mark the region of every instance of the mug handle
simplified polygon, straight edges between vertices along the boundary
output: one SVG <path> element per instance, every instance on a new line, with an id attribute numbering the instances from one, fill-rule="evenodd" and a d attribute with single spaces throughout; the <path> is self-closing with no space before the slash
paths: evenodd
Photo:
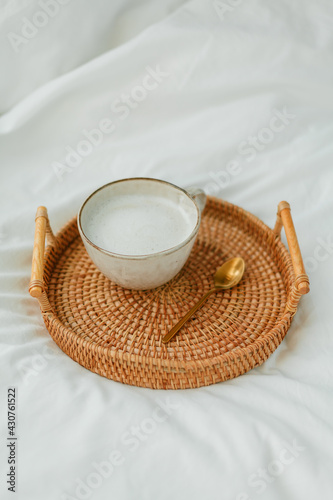
<path id="1" fill-rule="evenodd" d="M 196 186 L 192 186 L 188 188 L 186 188 L 187 193 L 192 197 L 198 206 L 200 213 L 201 214 L 204 209 L 206 204 L 207 196 L 205 192 L 200 188 L 194 187 Z"/>

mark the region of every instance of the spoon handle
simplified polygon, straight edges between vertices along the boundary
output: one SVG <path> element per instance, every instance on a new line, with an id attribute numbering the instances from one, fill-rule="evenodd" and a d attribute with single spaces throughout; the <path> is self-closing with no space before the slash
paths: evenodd
<path id="1" fill-rule="evenodd" d="M 214 288 L 209 291 L 204 295 L 201 298 L 185 315 L 162 339 L 162 343 L 166 343 L 172 339 L 173 337 L 180 329 L 184 324 L 201 306 L 207 299 L 207 298 L 215 292 L 218 291 L 218 288 Z"/>

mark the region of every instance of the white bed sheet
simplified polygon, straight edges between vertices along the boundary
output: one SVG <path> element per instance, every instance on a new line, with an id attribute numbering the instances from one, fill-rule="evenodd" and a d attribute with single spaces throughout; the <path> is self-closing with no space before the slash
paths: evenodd
<path id="1" fill-rule="evenodd" d="M 73 1 L 65 5 L 16 53 L 7 37 L 9 31 L 19 33 L 21 16 L 31 20 L 41 8 L 37 2 L 2 2 L 2 83 L 0 129 L 1 192 L 0 237 L 1 319 L 0 323 L 1 437 L 1 497 L 25 500 L 107 499 L 126 500 L 179 499 L 190 500 L 331 499 L 333 494 L 332 369 L 333 171 L 332 117 L 333 105 L 333 9 L 330 1 L 210 1 L 100 2 L 93 10 L 89 1 Z M 278 201 L 289 200 L 311 284 L 311 293 L 303 298 L 295 320 L 283 343 L 264 365 L 239 378 L 206 388 L 182 391 L 156 391 L 122 385 L 89 372 L 66 356 L 52 341 L 42 321 L 37 301 L 28 296 L 36 206 L 47 205 L 53 230 L 58 230 L 77 210 L 89 192 L 109 181 L 130 176 L 158 177 L 183 186 L 195 184 L 256 214 L 272 227 Z M 8 457 L 6 419 L 7 388 L 14 386 L 18 389 L 17 493 L 7 491 Z M 91 136 L 91 131 L 102 126 L 115 129 Z M 153 88 L 142 91 L 143 83 Z"/>

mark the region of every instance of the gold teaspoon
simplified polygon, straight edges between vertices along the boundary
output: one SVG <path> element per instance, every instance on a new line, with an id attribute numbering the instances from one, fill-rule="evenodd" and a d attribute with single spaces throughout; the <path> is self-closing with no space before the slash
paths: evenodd
<path id="1" fill-rule="evenodd" d="M 229 289 L 238 284 L 242 278 L 245 270 L 245 261 L 240 257 L 235 257 L 225 262 L 216 272 L 214 276 L 214 288 L 207 292 L 187 313 L 162 339 L 163 344 L 169 342 L 171 339 L 179 330 L 184 324 L 201 306 L 208 298 L 212 294 L 221 290 Z"/>

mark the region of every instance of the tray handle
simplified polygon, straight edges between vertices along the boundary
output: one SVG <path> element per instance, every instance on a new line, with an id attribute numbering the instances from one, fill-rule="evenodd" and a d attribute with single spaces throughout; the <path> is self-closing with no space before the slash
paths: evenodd
<path id="1" fill-rule="evenodd" d="M 292 312 L 296 311 L 298 302 L 301 295 L 307 294 L 310 290 L 309 279 L 306 273 L 297 237 L 291 214 L 291 211 L 289 203 L 285 201 L 281 201 L 278 206 L 277 219 L 274 229 L 274 233 L 279 237 L 280 237 L 282 227 L 284 227 L 290 253 L 295 275 L 295 283 L 293 292 L 287 304 L 287 309 Z"/>
<path id="2" fill-rule="evenodd" d="M 57 242 L 50 226 L 48 217 L 47 210 L 44 206 L 40 206 L 37 210 L 35 220 L 35 231 L 33 252 L 32 261 L 32 267 L 31 278 L 29 286 L 29 292 L 32 297 L 37 298 L 40 304 L 42 312 L 47 312 L 52 310 L 45 292 L 45 288 L 43 278 L 44 268 L 45 237 L 47 233 L 48 240 L 52 246 L 56 246 Z"/>

